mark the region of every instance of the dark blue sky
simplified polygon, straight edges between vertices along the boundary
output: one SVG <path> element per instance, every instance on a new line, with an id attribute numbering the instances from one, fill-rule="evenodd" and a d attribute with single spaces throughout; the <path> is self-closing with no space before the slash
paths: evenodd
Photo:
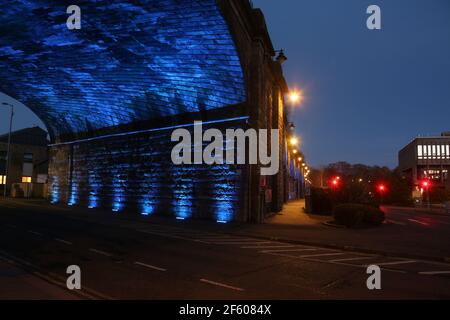
<path id="1" fill-rule="evenodd" d="M 305 90 L 308 99 L 295 113 L 297 129 L 303 140 L 303 147 L 310 162 L 316 166 L 340 160 L 370 164 L 397 166 L 397 152 L 415 136 L 421 134 L 438 134 L 442 131 L 450 130 L 450 1 L 446 0 L 292 0 L 254 0 L 254 5 L 263 9 L 276 48 L 284 48 L 289 59 L 285 66 L 285 73 L 291 87 L 299 87 Z M 382 31 L 369 31 L 366 26 L 366 8 L 372 4 L 380 5 L 382 12 Z"/>
<path id="2" fill-rule="evenodd" d="M 307 100 L 294 112 L 298 133 L 302 136 L 304 150 L 310 163 L 317 166 L 341 160 L 360 163 L 397 166 L 397 151 L 417 135 L 438 134 L 442 131 L 450 130 L 450 1 L 446 0 L 289 0 L 254 0 L 254 5 L 263 8 L 275 47 L 284 48 L 289 59 L 285 66 L 286 76 L 291 87 L 304 89 Z M 382 8 L 382 31 L 369 31 L 366 27 L 366 8 L 373 3 Z M 41 124 L 39 120 L 23 106 L 18 106 L 14 129 Z M 0 132 L 7 131 L 7 110 L 0 107 Z"/>

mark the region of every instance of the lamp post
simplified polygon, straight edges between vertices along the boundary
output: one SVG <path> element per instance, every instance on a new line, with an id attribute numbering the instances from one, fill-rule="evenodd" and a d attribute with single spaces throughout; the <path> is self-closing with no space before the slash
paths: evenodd
<path id="1" fill-rule="evenodd" d="M 9 175 L 10 156 L 11 140 L 12 125 L 13 121 L 14 111 L 14 106 L 11 104 L 3 102 L 2 105 L 10 107 L 10 116 L 9 131 L 8 140 L 7 151 L 6 160 L 5 177 L 6 179 L 4 187 L 4 198 L 6 198 L 7 194 L 7 184 L 9 181 L 8 175 Z"/>

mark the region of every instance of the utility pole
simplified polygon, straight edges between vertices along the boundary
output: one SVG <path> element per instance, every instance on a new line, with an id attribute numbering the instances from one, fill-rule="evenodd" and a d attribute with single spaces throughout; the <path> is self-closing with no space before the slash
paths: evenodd
<path id="1" fill-rule="evenodd" d="M 2 105 L 9 106 L 10 108 L 10 118 L 9 129 L 8 142 L 7 149 L 6 162 L 5 175 L 6 179 L 4 187 L 4 198 L 6 198 L 7 194 L 7 185 L 9 181 L 9 176 L 8 178 L 9 172 L 10 161 L 11 141 L 12 125 L 13 121 L 14 111 L 14 106 L 8 103 L 2 103 Z"/>

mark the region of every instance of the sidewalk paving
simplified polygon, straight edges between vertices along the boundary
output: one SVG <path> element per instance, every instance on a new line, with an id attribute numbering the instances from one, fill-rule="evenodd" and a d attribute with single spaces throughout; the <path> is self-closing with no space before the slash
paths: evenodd
<path id="1" fill-rule="evenodd" d="M 305 200 L 298 200 L 296 201 L 292 201 L 284 206 L 283 211 L 267 219 L 266 222 L 267 224 L 280 225 L 288 225 L 292 226 L 296 225 L 298 226 L 313 225 L 319 226 L 323 222 L 329 221 L 331 217 L 327 216 L 310 215 L 305 212 Z"/>

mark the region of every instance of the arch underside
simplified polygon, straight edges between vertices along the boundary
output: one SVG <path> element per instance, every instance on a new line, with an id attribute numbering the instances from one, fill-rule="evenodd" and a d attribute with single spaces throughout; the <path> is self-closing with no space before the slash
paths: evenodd
<path id="1" fill-rule="evenodd" d="M 246 98 L 242 68 L 236 48 L 228 27 L 215 0 L 188 1 L 180 0 L 114 1 L 76 1 L 81 10 L 82 30 L 69 30 L 66 25 L 68 4 L 63 1 L 39 0 L 34 1 L 16 0 L 0 0 L 0 90 L 25 104 L 45 123 L 53 137 L 149 120 L 186 113 L 216 109 L 245 102 Z"/>

